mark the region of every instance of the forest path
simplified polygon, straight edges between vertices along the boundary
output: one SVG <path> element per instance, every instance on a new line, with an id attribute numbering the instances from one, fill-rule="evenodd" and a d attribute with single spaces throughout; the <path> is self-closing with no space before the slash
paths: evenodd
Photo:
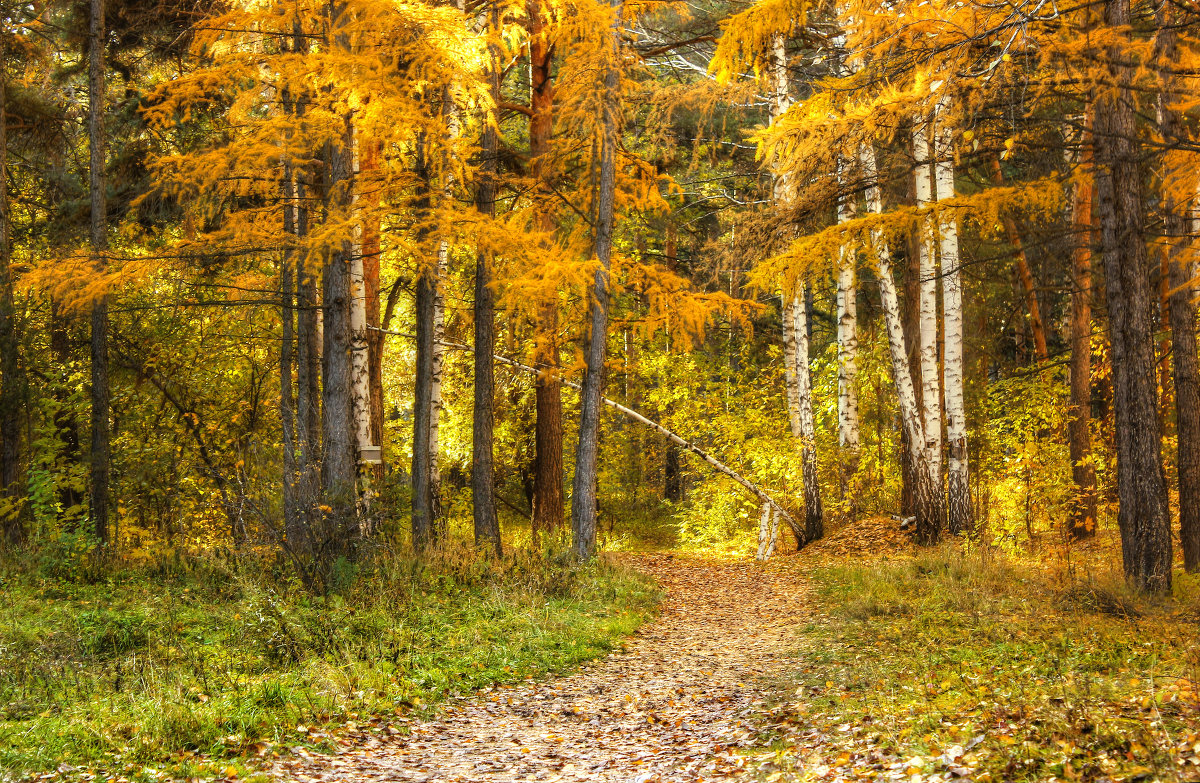
<path id="1" fill-rule="evenodd" d="M 434 719 L 411 722 L 412 735 L 391 741 L 369 740 L 331 757 L 295 758 L 276 767 L 276 778 L 301 781 L 345 780 L 389 782 L 614 781 L 636 783 L 707 780 L 736 777 L 741 766 L 736 747 L 750 742 L 754 708 L 770 694 L 770 676 L 782 671 L 795 644 L 794 628 L 802 619 L 803 588 L 790 569 L 763 568 L 752 562 L 715 561 L 665 554 L 629 556 L 626 562 L 654 577 L 667 592 L 659 617 L 642 628 L 625 647 L 566 676 L 493 689 L 447 704 Z"/>

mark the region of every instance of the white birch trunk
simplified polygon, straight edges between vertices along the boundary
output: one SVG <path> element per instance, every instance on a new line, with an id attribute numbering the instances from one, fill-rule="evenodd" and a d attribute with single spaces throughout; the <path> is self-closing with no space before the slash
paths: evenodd
<path id="1" fill-rule="evenodd" d="M 920 220 L 918 241 L 919 257 L 919 354 L 922 390 L 924 441 L 930 465 L 937 484 L 941 484 L 942 419 L 938 353 L 938 307 L 937 299 L 938 277 L 934 226 L 932 216 Z M 915 193 L 918 207 L 924 208 L 930 205 L 934 197 L 929 134 L 929 123 L 921 119 L 914 127 L 912 136 L 913 150 L 916 166 L 914 174 Z"/>
<path id="2" fill-rule="evenodd" d="M 855 453 L 860 443 L 857 386 L 858 365 L 856 252 L 853 246 L 846 244 L 839 249 L 839 268 L 837 302 L 839 444 L 845 449 Z M 852 197 L 843 194 L 838 198 L 837 219 L 839 224 L 855 219 L 856 209 Z M 839 157 L 839 185 L 843 185 L 847 179 L 845 172 L 849 163 Z"/>
<path id="3" fill-rule="evenodd" d="M 871 234 L 872 250 L 876 258 L 881 301 L 889 344 L 889 350 L 901 421 L 908 438 L 914 477 L 917 518 L 916 529 L 918 539 L 925 543 L 934 543 L 941 531 L 940 494 L 934 484 L 934 476 L 925 445 L 925 433 L 917 403 L 914 383 L 908 365 L 906 341 L 898 294 L 892 274 L 890 252 L 886 237 L 881 229 L 872 229 Z M 882 194 L 878 184 L 875 152 L 868 143 L 859 147 L 859 162 L 862 175 L 868 184 L 865 193 L 867 210 L 874 214 L 883 214 Z"/>
<path id="4" fill-rule="evenodd" d="M 953 534 L 969 530 L 971 513 L 964 389 L 963 332 L 963 311 L 957 219 L 951 208 L 939 212 L 939 224 L 944 324 L 944 387 L 948 450 L 947 473 L 948 501 L 948 528 Z M 935 165 L 936 197 L 939 202 L 955 197 L 954 168 L 951 128 L 944 127 L 937 130 L 935 142 L 936 161 Z"/>
<path id="5" fill-rule="evenodd" d="M 762 562 L 768 561 L 773 554 L 777 543 L 779 526 L 779 516 L 771 505 L 764 503 L 762 507 L 762 512 L 760 518 L 758 544 L 756 559 Z"/>
<path id="6" fill-rule="evenodd" d="M 791 430 L 801 449 L 802 477 L 804 491 L 805 515 L 803 538 L 797 533 L 798 542 L 801 546 L 823 536 L 823 510 L 816 470 L 815 429 L 811 396 L 811 383 L 809 365 L 809 344 L 803 286 L 798 286 L 794 292 L 783 291 L 783 338 L 785 358 L 785 380 Z M 777 121 L 792 104 L 787 71 L 785 37 L 777 33 L 773 39 L 770 104 L 772 122 Z M 773 198 L 777 208 L 789 206 L 793 190 L 790 174 L 776 175 L 773 185 Z"/>
<path id="7" fill-rule="evenodd" d="M 350 258 L 350 281 L 349 315 L 351 356 L 350 379 L 357 473 L 359 480 L 358 498 L 360 535 L 367 536 L 371 534 L 369 513 L 372 493 L 366 485 L 366 475 L 363 469 L 364 457 L 371 449 L 369 365 L 366 307 L 366 293 L 363 262 L 362 224 L 360 219 L 356 219 L 353 229 L 353 237 Z M 351 211 L 358 217 L 358 201 L 359 147 L 357 134 L 352 128 L 352 173 L 354 180 L 351 196 Z"/>

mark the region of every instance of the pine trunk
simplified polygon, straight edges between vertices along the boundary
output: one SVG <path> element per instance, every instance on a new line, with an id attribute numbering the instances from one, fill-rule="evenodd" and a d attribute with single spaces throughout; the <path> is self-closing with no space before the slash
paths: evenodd
<path id="1" fill-rule="evenodd" d="M 110 402 L 109 379 L 108 333 L 109 324 L 107 296 L 102 295 L 92 303 L 90 319 L 91 388 L 90 507 L 91 519 L 96 538 L 103 544 L 107 544 L 110 538 L 109 515 L 110 430 L 109 415 Z M 89 158 L 90 233 L 96 271 L 101 274 L 106 270 L 104 256 L 107 250 L 107 216 L 105 194 L 106 137 L 105 132 L 105 41 L 106 35 L 105 0 L 90 0 L 89 29 L 89 112 L 88 116 Z"/>
<path id="2" fill-rule="evenodd" d="M 474 293 L 474 383 L 471 478 L 475 542 L 477 547 L 487 546 L 499 556 L 502 550 L 495 495 L 494 454 L 494 406 L 495 292 L 492 284 L 490 251 L 481 249 L 477 254 Z M 499 145 L 495 124 L 487 122 L 483 134 L 476 205 L 482 214 L 494 217 Z M 493 102 L 500 103 L 500 51 L 493 40 L 489 45 L 490 62 L 488 77 Z M 492 0 L 490 10 L 489 36 L 499 36 L 499 12 L 496 0 Z"/>
<path id="3" fill-rule="evenodd" d="M 1095 111 L 1095 134 L 1100 245 L 1105 268 L 1113 372 L 1119 518 L 1125 575 L 1139 590 L 1166 594 L 1171 588 L 1172 547 L 1158 426 L 1154 333 L 1156 302 L 1152 292 L 1143 225 L 1143 183 L 1132 85 L 1133 75 L 1126 48 L 1117 43 L 1109 52 L 1118 88 L 1097 101 Z M 1130 24 L 1129 0 L 1105 0 L 1105 22 L 1120 30 Z"/>
<path id="4" fill-rule="evenodd" d="M 350 554 L 354 538 L 359 532 L 356 490 L 357 440 L 354 394 L 354 338 L 352 318 L 354 242 L 351 238 L 334 240 L 335 246 L 327 253 L 322 275 L 322 370 L 323 450 L 320 468 L 324 507 L 328 509 L 320 543 L 329 555 Z M 345 214 L 350 207 L 349 196 L 353 174 L 353 136 L 347 117 L 342 138 L 327 144 L 325 151 L 326 180 L 323 192 L 327 214 Z M 336 7 L 330 11 L 333 19 L 339 19 L 340 10 Z"/>
<path id="5" fill-rule="evenodd" d="M 1091 430 L 1091 309 L 1093 279 L 1092 268 L 1092 157 L 1091 110 L 1085 118 L 1085 131 L 1081 139 L 1079 160 L 1083 177 L 1075 186 L 1072 196 L 1071 218 L 1076 237 L 1072 259 L 1073 288 L 1071 298 L 1070 417 L 1068 423 L 1069 452 L 1075 488 L 1070 525 L 1070 537 L 1075 540 L 1081 540 L 1094 535 L 1098 518 L 1098 505 L 1095 469 L 1092 461 Z"/>
<path id="6" fill-rule="evenodd" d="M 610 48 L 604 76 L 602 114 L 600 119 L 599 162 L 594 252 L 598 262 L 589 303 L 589 332 L 586 356 L 586 368 L 581 395 L 581 411 L 572 500 L 571 520 L 574 552 L 581 559 L 589 559 L 594 556 L 596 544 L 596 495 L 599 434 L 609 302 L 608 281 L 614 231 L 617 152 L 621 111 L 620 100 L 621 0 L 614 0 Z"/>
<path id="7" fill-rule="evenodd" d="M 947 524 L 949 532 L 956 534 L 971 530 L 971 505 L 964 387 L 965 383 L 963 350 L 964 324 L 962 284 L 961 279 L 957 219 L 952 209 L 943 209 L 939 214 L 940 251 L 943 303 L 944 352 L 943 369 L 948 453 L 947 468 Z M 935 173 L 936 197 L 939 202 L 955 197 L 953 153 L 953 130 L 947 127 L 939 130 L 935 144 L 936 154 Z"/>
<path id="8" fill-rule="evenodd" d="M 562 387 L 559 379 L 558 304 L 556 299 L 544 304 L 539 310 L 538 328 L 540 332 L 535 363 L 542 371 L 535 379 L 535 461 L 531 527 L 535 541 L 561 528 L 565 515 L 563 483 L 563 426 Z M 531 168 L 540 190 L 548 190 L 542 180 L 547 174 L 545 156 L 549 153 L 553 129 L 553 86 L 552 75 L 553 49 L 548 40 L 542 2 L 535 0 L 527 5 L 530 24 L 530 97 L 531 119 L 529 124 Z M 554 230 L 553 223 L 545 209 L 539 207 L 538 229 L 549 233 Z M 539 192 L 540 197 L 549 197 L 547 192 Z"/>
<path id="9" fill-rule="evenodd" d="M 420 273 L 416 285 L 415 317 L 416 346 L 414 425 L 411 478 L 412 482 L 412 538 L 414 547 L 419 553 L 434 543 L 434 522 L 435 516 L 430 443 L 431 439 L 430 424 L 432 420 L 432 393 L 434 370 L 434 352 L 435 270 L 427 267 Z"/>
<path id="10" fill-rule="evenodd" d="M 280 266 L 281 341 L 280 346 L 280 389 L 279 410 L 282 436 L 283 466 L 282 486 L 285 541 L 292 548 L 303 533 L 296 496 L 297 466 L 296 420 L 293 387 L 295 376 L 295 263 L 296 213 L 297 207 L 295 179 L 290 161 L 283 166 L 282 188 L 283 229 L 286 243 Z"/>
<path id="11" fill-rule="evenodd" d="M 876 259 L 881 299 L 901 422 L 909 446 L 916 539 L 921 545 L 935 544 L 941 535 L 943 513 L 942 498 L 928 452 L 909 361 L 899 299 L 892 274 L 890 250 L 882 230 L 873 230 L 871 236 L 873 253 Z M 861 171 L 867 184 L 865 196 L 868 212 L 882 215 L 883 205 L 881 191 L 877 181 L 877 171 L 874 149 L 864 144 L 859 150 Z"/>
<path id="12" fill-rule="evenodd" d="M 1169 317 L 1172 365 L 1175 396 L 1180 533 L 1185 569 L 1191 572 L 1200 570 L 1200 369 L 1198 365 L 1193 273 L 1191 253 L 1185 252 L 1188 226 L 1183 207 L 1170 193 L 1164 193 L 1162 203 L 1166 232 L 1169 289 Z M 1156 52 L 1165 87 L 1158 97 L 1158 122 L 1161 136 L 1169 146 L 1178 146 L 1184 141 L 1182 119 L 1173 107 L 1179 100 L 1174 77 L 1169 74 L 1178 57 L 1178 35 L 1171 4 L 1162 1 L 1157 12 Z"/>

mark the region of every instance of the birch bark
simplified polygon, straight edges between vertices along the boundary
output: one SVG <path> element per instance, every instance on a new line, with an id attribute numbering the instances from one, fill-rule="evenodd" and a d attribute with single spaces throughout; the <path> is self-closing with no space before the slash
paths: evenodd
<path id="1" fill-rule="evenodd" d="M 922 219 L 919 225 L 918 249 L 920 262 L 919 301 L 919 349 L 923 411 L 924 445 L 936 484 L 941 486 L 942 430 L 941 390 L 939 377 L 938 334 L 938 307 L 937 298 L 938 278 L 934 223 L 930 215 Z M 914 172 L 914 186 L 918 208 L 928 208 L 934 198 L 929 132 L 931 123 L 922 118 L 914 126 L 912 134 L 913 151 L 916 165 Z"/>
<path id="2" fill-rule="evenodd" d="M 957 219 L 952 208 L 939 210 L 939 231 L 942 281 L 944 337 L 944 385 L 948 451 L 947 478 L 948 500 L 948 530 L 955 534 L 971 530 L 971 505 L 964 389 L 963 310 Z M 940 202 L 954 198 L 953 128 L 944 126 L 937 129 L 935 144 L 936 161 L 935 166 L 936 198 Z"/>
<path id="3" fill-rule="evenodd" d="M 872 250 L 876 259 L 882 306 L 889 344 L 889 350 L 901 421 L 909 446 L 909 458 L 912 469 L 913 501 L 916 518 L 916 540 L 926 545 L 936 543 L 940 535 L 942 515 L 941 494 L 934 479 L 934 473 L 925 444 L 925 434 L 909 364 L 899 298 L 892 274 L 890 249 L 882 230 L 876 229 L 871 232 Z M 867 184 L 865 199 L 868 212 L 882 215 L 883 207 L 881 190 L 878 184 L 875 152 L 870 145 L 865 144 L 859 147 L 860 169 Z"/>

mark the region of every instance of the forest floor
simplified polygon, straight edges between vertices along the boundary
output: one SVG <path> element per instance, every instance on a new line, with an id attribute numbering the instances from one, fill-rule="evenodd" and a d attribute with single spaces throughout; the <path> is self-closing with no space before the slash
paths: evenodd
<path id="1" fill-rule="evenodd" d="M 667 592 L 660 616 L 616 651 L 568 676 L 497 687 L 457 698 L 423 716 L 380 720 L 339 737 L 337 755 L 294 753 L 275 762 L 270 774 L 288 781 L 618 781 L 641 783 L 706 780 L 946 783 L 953 781 L 1067 781 L 1071 783 L 1200 782 L 1200 647 L 1197 642 L 1197 580 L 1182 574 L 1172 599 L 1144 600 L 1123 590 L 1108 543 L 1060 553 L 1046 546 L 1035 558 L 1007 558 L 995 550 L 965 552 L 959 543 L 920 552 L 887 520 L 864 520 L 795 555 L 781 556 L 768 565 L 663 553 L 626 556 L 626 562 L 654 577 Z"/>
<path id="2" fill-rule="evenodd" d="M 759 740 L 754 718 L 767 710 L 771 686 L 792 665 L 797 621 L 805 616 L 805 594 L 790 577 L 747 562 L 723 562 L 670 554 L 650 554 L 630 558 L 633 565 L 654 577 L 667 592 L 659 618 L 631 637 L 625 647 L 565 677 L 489 689 L 448 704 L 428 719 L 397 721 L 381 730 L 364 731 L 337 756 L 296 755 L 279 762 L 273 774 L 286 780 L 461 781 L 695 781 L 736 776 L 746 764 L 745 751 Z"/>

